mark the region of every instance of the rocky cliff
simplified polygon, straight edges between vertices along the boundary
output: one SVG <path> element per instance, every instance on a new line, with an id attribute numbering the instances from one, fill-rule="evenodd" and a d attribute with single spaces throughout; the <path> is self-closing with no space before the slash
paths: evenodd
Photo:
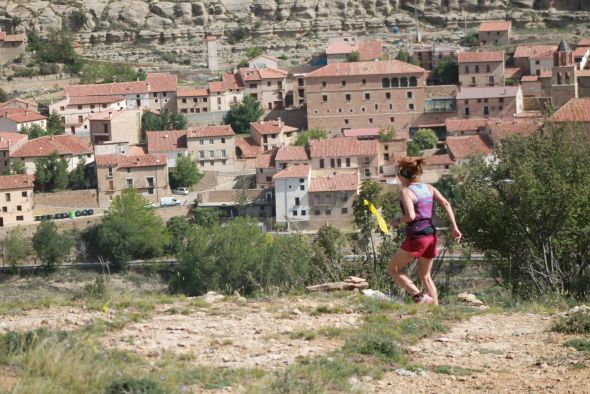
<path id="1" fill-rule="evenodd" d="M 225 45 L 221 55 L 226 61 L 233 60 L 232 56 L 251 43 L 285 53 L 300 53 L 315 50 L 327 36 L 345 33 L 386 33 L 394 24 L 403 29 L 414 25 L 414 12 L 418 14 L 424 32 L 456 28 L 466 22 L 472 26 L 485 19 L 512 19 L 516 27 L 537 26 L 557 27 L 590 21 L 590 1 L 584 0 L 216 0 L 194 1 L 120 0 L 64 0 L 56 1 L 34 0 L 0 0 L 0 12 L 8 19 L 18 17 L 22 23 L 15 29 L 43 31 L 64 26 L 76 33 L 81 44 L 91 48 L 103 48 L 96 55 L 110 57 L 117 43 L 126 43 L 128 51 L 124 60 L 139 59 L 146 61 L 145 57 L 134 57 L 133 53 L 147 53 L 141 45 L 154 45 L 157 51 L 174 49 L 179 57 L 194 60 L 202 56 L 204 48 L 203 38 L 209 34 L 217 35 Z"/>

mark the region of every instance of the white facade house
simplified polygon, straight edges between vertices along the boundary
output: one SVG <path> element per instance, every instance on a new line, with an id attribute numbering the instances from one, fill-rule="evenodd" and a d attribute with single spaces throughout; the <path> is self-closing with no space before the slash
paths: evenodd
<path id="1" fill-rule="evenodd" d="M 260 55 L 248 60 L 248 67 L 252 69 L 256 68 L 257 69 L 270 68 L 274 69 L 278 69 L 279 59 L 269 55 L 262 54 Z"/>
<path id="2" fill-rule="evenodd" d="M 66 134 L 82 136 L 86 136 L 90 135 L 89 116 L 104 111 L 119 111 L 126 108 L 126 100 L 124 96 L 109 96 L 76 96 L 66 98 L 49 106 L 50 113 L 55 111 L 60 115 Z"/>
<path id="3" fill-rule="evenodd" d="M 47 118 L 43 115 L 31 110 L 22 108 L 5 108 L 0 110 L 0 131 L 20 132 L 23 128 L 27 128 L 33 125 L 37 125 L 43 128 L 46 128 L 46 122 Z"/>
<path id="4" fill-rule="evenodd" d="M 278 223 L 283 223 L 293 221 L 308 221 L 310 214 L 309 189 L 311 181 L 311 167 L 308 165 L 292 165 L 277 173 L 273 176 L 273 180 L 275 188 L 275 197 L 276 219 Z"/>

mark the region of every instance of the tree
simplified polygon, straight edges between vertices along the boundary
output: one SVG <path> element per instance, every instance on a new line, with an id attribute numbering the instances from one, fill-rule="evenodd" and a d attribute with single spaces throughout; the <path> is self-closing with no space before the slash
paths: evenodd
<path id="1" fill-rule="evenodd" d="M 170 113 L 170 118 L 171 128 L 175 130 L 185 130 L 188 124 L 188 122 L 186 118 L 183 114 L 175 112 Z"/>
<path id="2" fill-rule="evenodd" d="M 176 167 L 171 170 L 170 175 L 170 183 L 172 188 L 185 187 L 190 188 L 198 182 L 202 176 L 196 166 L 196 162 L 188 156 L 183 156 L 176 159 Z"/>
<path id="3" fill-rule="evenodd" d="M 174 112 L 174 113 L 163 112 L 159 114 L 155 114 L 151 112 L 145 112 L 142 116 L 142 131 L 152 131 L 175 130 L 182 130 L 186 129 L 188 122 L 186 118 L 183 114 Z"/>
<path id="4" fill-rule="evenodd" d="M 246 49 L 245 53 L 247 58 L 250 59 L 251 59 L 258 56 L 262 54 L 262 52 L 263 52 L 261 48 L 257 46 L 253 46 Z"/>
<path id="5" fill-rule="evenodd" d="M 26 173 L 26 170 L 24 164 L 22 160 L 14 159 L 16 160 L 11 160 L 10 165 L 10 172 L 11 174 L 15 174 L 22 175 Z"/>
<path id="6" fill-rule="evenodd" d="M 77 9 L 73 11 L 72 11 L 70 15 L 70 19 L 74 29 L 78 30 L 87 25 L 88 19 L 86 12 L 84 9 Z"/>
<path id="7" fill-rule="evenodd" d="M 0 89 L 0 102 L 4 102 L 8 101 L 9 98 L 7 93 L 1 88 Z"/>
<path id="8" fill-rule="evenodd" d="M 423 153 L 417 143 L 413 141 L 409 141 L 407 145 L 407 155 L 411 157 L 417 157 L 422 156 L 422 152 Z"/>
<path id="9" fill-rule="evenodd" d="M 186 245 L 188 241 L 190 234 L 193 230 L 193 228 L 190 223 L 186 218 L 178 216 L 174 216 L 168 221 L 166 225 L 168 231 L 170 235 L 170 243 L 168 244 L 166 249 L 168 253 L 175 255 L 180 253 Z"/>
<path id="10" fill-rule="evenodd" d="M 26 126 L 21 128 L 19 131 L 20 134 L 26 134 L 29 140 L 37 138 L 48 135 L 50 134 L 47 129 L 45 129 L 39 125 L 37 124 L 33 124 L 30 126 Z"/>
<path id="11" fill-rule="evenodd" d="M 57 265 L 64 261 L 69 254 L 70 250 L 73 245 L 73 239 L 68 233 L 59 233 L 57 227 L 53 221 L 42 221 L 38 226 L 36 231 L 32 239 L 32 246 L 37 255 L 45 267 L 45 269 L 49 271 L 54 270 Z"/>
<path id="12" fill-rule="evenodd" d="M 383 128 L 379 130 L 379 140 L 383 142 L 390 142 L 394 140 L 396 135 L 396 131 L 394 127 L 392 126 L 388 126 L 390 127 Z"/>
<path id="13" fill-rule="evenodd" d="M 458 209 L 459 227 L 463 230 L 465 237 L 475 248 L 484 252 L 487 263 L 495 277 L 515 294 L 529 296 L 554 292 L 584 298 L 590 295 L 590 175 L 587 169 L 590 164 L 590 135 L 583 128 L 568 124 L 559 126 L 547 125 L 541 130 L 529 136 L 515 136 L 505 139 L 496 151 L 494 164 L 481 157 L 472 157 L 459 180 L 464 189 L 463 200 Z"/>
<path id="14" fill-rule="evenodd" d="M 162 221 L 153 210 L 146 206 L 148 202 L 136 189 L 127 189 L 119 196 L 115 197 L 109 209 L 105 214 L 97 231 L 97 246 L 103 257 L 112 262 L 115 269 L 126 269 L 128 261 L 134 258 L 139 259 L 152 258 L 162 255 L 169 242 L 169 234 Z"/>
<path id="15" fill-rule="evenodd" d="M 53 135 L 59 135 L 64 134 L 65 130 L 61 117 L 57 111 L 53 110 L 49 116 L 47 120 L 47 130 L 48 134 Z"/>
<path id="16" fill-rule="evenodd" d="M 438 80 L 441 84 L 445 84 L 454 85 L 458 83 L 458 74 L 459 72 L 457 63 L 454 57 L 446 56 L 439 60 L 435 69 L 434 72 Z"/>
<path id="17" fill-rule="evenodd" d="M 458 181 L 454 176 L 450 175 L 443 175 L 438 181 L 433 184 L 450 203 L 455 207 L 459 205 L 462 202 L 464 193 L 462 185 Z"/>
<path id="18" fill-rule="evenodd" d="M 80 72 L 84 64 L 83 60 L 80 57 L 75 51 L 73 46 L 74 40 L 73 34 L 63 29 L 61 30 L 50 30 L 46 38 L 42 38 L 33 33 L 29 33 L 29 48 L 35 51 L 35 60 L 39 63 L 64 63 L 69 72 L 76 74 Z"/>
<path id="19" fill-rule="evenodd" d="M 433 130 L 429 129 L 419 129 L 414 135 L 412 139 L 418 146 L 421 149 L 431 149 L 435 147 L 438 140 L 436 135 Z"/>
<path id="20" fill-rule="evenodd" d="M 261 116 L 263 115 L 264 111 L 261 107 L 260 103 L 251 96 L 245 96 L 240 104 L 232 106 L 224 118 L 224 123 L 230 124 L 235 133 L 248 133 L 250 128 L 250 123 L 258 121 Z"/>
<path id="21" fill-rule="evenodd" d="M 305 146 L 309 144 L 309 139 L 327 139 L 327 134 L 325 130 L 315 128 L 317 129 L 312 129 L 301 132 L 298 136 L 293 143 L 294 146 Z"/>
<path id="22" fill-rule="evenodd" d="M 219 212 L 217 209 L 213 208 L 200 207 L 196 206 L 192 212 L 193 220 L 192 218 L 193 223 L 199 227 L 209 228 L 219 224 Z"/>
<path id="23" fill-rule="evenodd" d="M 322 282 L 329 282 L 338 281 L 350 274 L 349 267 L 346 266 L 344 258 L 348 247 L 348 242 L 346 237 L 339 229 L 328 224 L 324 224 L 318 231 L 312 242 L 313 256 L 311 260 L 311 269 L 310 276 Z"/>
<path id="24" fill-rule="evenodd" d="M 401 47 L 395 59 L 408 63 L 409 61 L 410 56 L 409 53 L 405 47 Z"/>
<path id="25" fill-rule="evenodd" d="M 364 199 L 371 203 L 377 208 L 381 206 L 381 200 L 382 186 L 374 181 L 368 180 L 364 180 L 361 186 L 359 193 L 355 198 L 353 202 L 353 222 L 360 231 L 362 237 L 362 241 L 367 245 L 376 226 L 375 220 L 369 210 L 367 206 L 364 205 Z"/>
<path id="26" fill-rule="evenodd" d="M 29 255 L 29 249 L 23 228 L 19 226 L 9 231 L 4 239 L 0 241 L 0 247 L 2 248 L 4 259 L 5 257 L 7 263 L 12 267 L 16 267 L 20 261 L 24 260 Z"/>
<path id="27" fill-rule="evenodd" d="M 136 75 L 136 79 L 140 81 L 145 81 L 147 78 L 147 74 L 145 70 L 141 68 L 137 71 Z"/>
<path id="28" fill-rule="evenodd" d="M 79 156 L 77 166 L 70 173 L 68 177 L 69 179 L 69 184 L 71 188 L 77 189 L 86 188 L 86 160 L 84 156 Z"/>
<path id="29" fill-rule="evenodd" d="M 358 51 L 354 51 L 356 52 L 352 52 L 346 55 L 346 58 L 347 62 L 356 62 L 360 61 L 360 55 Z"/>
<path id="30" fill-rule="evenodd" d="M 53 152 L 47 157 L 35 161 L 35 186 L 43 192 L 64 189 L 68 186 L 67 163 L 64 159 L 60 159 L 57 152 Z"/>

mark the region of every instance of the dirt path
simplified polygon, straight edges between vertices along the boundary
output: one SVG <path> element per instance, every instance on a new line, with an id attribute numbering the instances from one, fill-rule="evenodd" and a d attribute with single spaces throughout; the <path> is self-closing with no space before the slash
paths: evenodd
<path id="1" fill-rule="evenodd" d="M 454 326 L 448 334 L 422 340 L 412 351 L 416 353 L 411 357 L 415 364 L 420 365 L 426 370 L 425 376 L 401 376 L 405 371 L 390 372 L 381 380 L 370 385 L 366 391 L 374 393 L 390 392 L 395 393 L 469 393 L 473 392 L 516 393 L 590 393 L 590 371 L 587 367 L 578 369 L 574 366 L 584 364 L 584 355 L 576 350 L 563 346 L 564 342 L 575 337 L 549 332 L 552 316 L 537 314 L 491 314 L 478 316 Z"/>

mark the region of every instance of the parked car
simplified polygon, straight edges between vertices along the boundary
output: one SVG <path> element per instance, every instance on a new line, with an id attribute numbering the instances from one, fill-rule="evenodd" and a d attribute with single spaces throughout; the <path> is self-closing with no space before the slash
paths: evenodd
<path id="1" fill-rule="evenodd" d="M 189 189 L 185 187 L 180 187 L 178 188 L 173 190 L 173 193 L 179 195 L 188 195 L 189 193 Z"/>
<path id="2" fill-rule="evenodd" d="M 160 206 L 162 207 L 177 206 L 182 204 L 182 201 L 175 199 L 177 198 L 171 197 L 161 197 L 160 200 Z"/>

